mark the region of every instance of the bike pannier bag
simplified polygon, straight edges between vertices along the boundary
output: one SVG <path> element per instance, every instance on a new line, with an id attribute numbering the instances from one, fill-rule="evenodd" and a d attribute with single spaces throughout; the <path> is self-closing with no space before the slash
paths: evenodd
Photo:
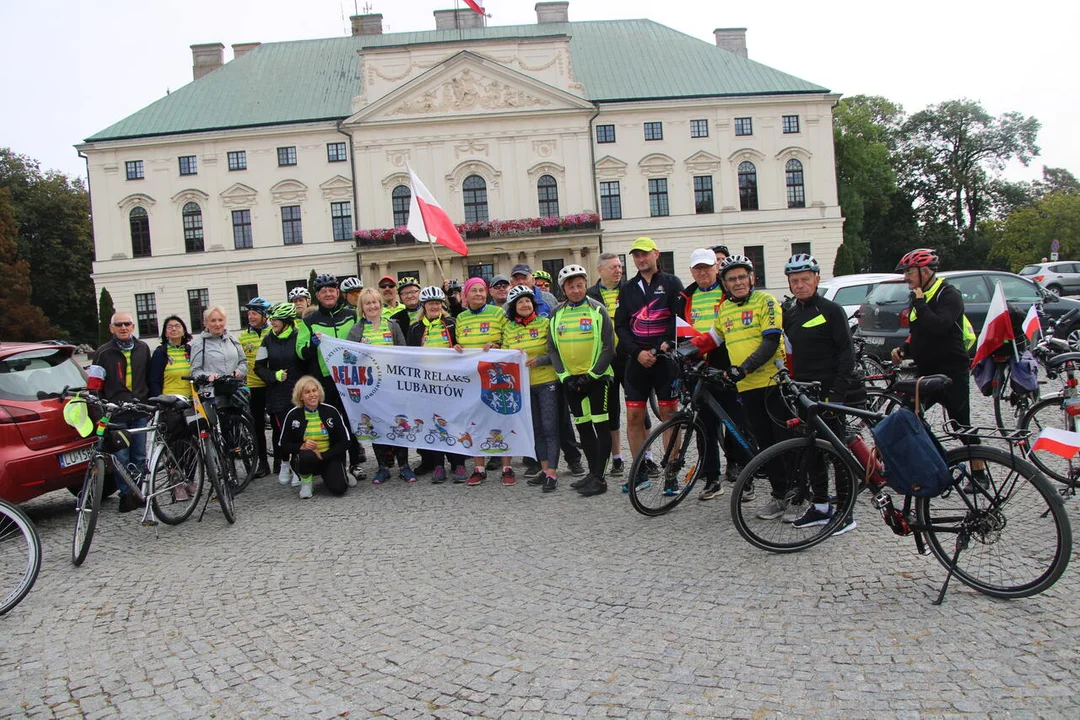
<path id="1" fill-rule="evenodd" d="M 935 496 L 944 491 L 951 479 L 944 457 L 944 453 L 914 412 L 906 408 L 901 408 L 889 414 L 872 429 L 877 448 L 882 457 L 887 484 L 899 493 L 915 496 Z"/>

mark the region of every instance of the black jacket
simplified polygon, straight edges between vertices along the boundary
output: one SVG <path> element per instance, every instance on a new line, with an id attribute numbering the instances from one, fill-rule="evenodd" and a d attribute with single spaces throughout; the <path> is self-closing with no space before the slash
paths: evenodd
<path id="1" fill-rule="evenodd" d="M 327 431 L 329 442 L 329 449 L 321 455 L 325 461 L 344 456 L 348 448 L 350 437 L 348 424 L 337 409 L 327 403 L 321 403 L 318 408 L 320 418 Z M 304 408 L 293 407 L 285 417 L 282 428 L 279 446 L 288 457 L 298 454 L 303 443 L 307 422 Z"/>
<path id="2" fill-rule="evenodd" d="M 154 350 L 150 360 L 148 375 L 149 397 L 155 397 L 162 394 L 164 382 L 164 373 L 168 364 L 167 344 L 163 343 Z M 190 344 L 183 345 L 186 357 L 190 360 Z"/>
<path id="3" fill-rule="evenodd" d="M 906 357 L 915 361 L 919 375 L 942 373 L 950 376 L 967 375 L 970 359 L 964 346 L 962 325 L 964 312 L 963 298 L 959 290 L 944 280 L 942 285 L 929 302 L 925 298 L 913 300 L 911 306 L 916 318 L 910 321 L 910 333 L 904 349 Z"/>
<path id="4" fill-rule="evenodd" d="M 425 329 L 422 319 L 418 316 L 418 321 L 410 327 L 406 336 L 406 341 L 409 346 L 422 346 Z M 445 325 L 451 347 L 457 344 L 456 333 L 456 322 L 454 318 L 449 316 L 444 316 L 442 320 Z"/>
<path id="5" fill-rule="evenodd" d="M 295 326 L 292 331 L 286 338 L 281 338 L 271 332 L 264 335 L 254 363 L 254 372 L 266 385 L 266 410 L 271 413 L 284 412 L 292 407 L 292 392 L 296 382 L 305 374 L 315 350 L 311 345 L 298 340 L 299 334 Z M 280 369 L 286 371 L 286 380 L 277 381 L 277 373 Z"/>
<path id="6" fill-rule="evenodd" d="M 635 358 L 643 350 L 658 349 L 663 342 L 675 343 L 675 308 L 678 297 L 685 287 L 677 276 L 664 272 L 656 272 L 646 291 L 642 289 L 643 280 L 640 273 L 625 283 L 620 292 L 614 323 L 619 342 L 619 350 Z M 647 325 L 656 329 L 657 333 L 645 336 L 639 333 Z"/>
<path id="7" fill-rule="evenodd" d="M 105 400 L 116 403 L 135 401 L 145 401 L 149 396 L 149 369 L 151 354 L 148 345 L 137 338 L 131 351 L 132 373 L 132 389 L 126 387 L 127 360 L 114 339 L 97 348 L 92 363 L 104 367 L 106 374 L 101 395 Z"/>
<path id="8" fill-rule="evenodd" d="M 782 319 L 784 333 L 792 349 L 793 377 L 797 380 L 807 382 L 819 381 L 831 400 L 842 402 L 854 381 L 855 357 L 846 313 L 840 305 L 815 294 L 804 303 L 796 300 L 788 309 L 784 310 Z"/>
<path id="9" fill-rule="evenodd" d="M 693 326 L 690 316 L 692 305 L 692 297 L 700 288 L 695 281 L 681 292 L 676 302 L 676 314 L 688 323 Z M 724 370 L 730 369 L 731 364 L 726 344 L 722 344 L 709 353 L 707 357 L 709 367 Z"/>

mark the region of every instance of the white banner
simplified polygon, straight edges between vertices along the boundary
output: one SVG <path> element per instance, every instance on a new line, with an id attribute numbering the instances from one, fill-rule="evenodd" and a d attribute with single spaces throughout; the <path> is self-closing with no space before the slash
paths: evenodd
<path id="1" fill-rule="evenodd" d="M 465 350 L 462 354 L 450 349 L 384 346 L 361 344 L 322 336 L 319 350 L 334 379 L 354 433 L 362 440 L 391 445 L 444 451 L 473 456 L 486 455 L 535 457 L 528 372 L 523 352 L 512 350 Z"/>

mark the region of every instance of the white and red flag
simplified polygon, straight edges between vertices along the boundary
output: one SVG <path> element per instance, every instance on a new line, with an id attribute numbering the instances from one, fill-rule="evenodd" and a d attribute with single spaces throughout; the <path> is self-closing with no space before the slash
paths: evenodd
<path id="1" fill-rule="evenodd" d="M 471 9 L 475 12 L 481 15 L 486 17 L 487 13 L 477 0 L 464 0 L 465 4 Z"/>
<path id="2" fill-rule="evenodd" d="M 689 338 L 703 334 L 677 315 L 675 321 L 677 339 L 678 338 Z"/>
<path id="3" fill-rule="evenodd" d="M 408 167 L 412 188 L 409 219 L 407 228 L 418 242 L 436 242 L 464 256 L 468 256 L 468 247 L 450 218 L 414 172 Z"/>
<path id="4" fill-rule="evenodd" d="M 1073 432 L 1057 428 L 1047 427 L 1042 430 L 1035 440 L 1031 447 L 1032 451 L 1046 451 L 1060 456 L 1066 459 L 1072 459 L 1080 450 L 1080 433 Z"/>
<path id="5" fill-rule="evenodd" d="M 1026 315 L 1022 325 L 1023 331 L 1029 342 L 1033 342 L 1037 333 L 1041 334 L 1042 329 L 1036 305 L 1033 304 Z"/>
<path id="6" fill-rule="evenodd" d="M 995 284 L 995 290 L 981 331 L 978 337 L 975 354 L 971 367 L 977 365 L 980 361 L 989 356 L 1006 342 L 1015 339 L 1008 309 L 1000 282 Z"/>

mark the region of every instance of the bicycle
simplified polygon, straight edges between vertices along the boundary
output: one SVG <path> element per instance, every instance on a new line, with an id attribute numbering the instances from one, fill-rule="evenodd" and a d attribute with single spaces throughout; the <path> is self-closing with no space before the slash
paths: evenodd
<path id="1" fill-rule="evenodd" d="M 251 483 L 257 470 L 258 456 L 254 426 L 249 409 L 249 391 L 244 385 L 244 380 L 229 376 L 221 376 L 211 382 L 202 380 L 196 382 L 204 407 L 209 408 L 206 412 L 218 428 L 222 442 L 221 448 L 223 457 L 231 459 L 233 464 L 230 480 L 234 479 L 233 494 L 238 495 Z"/>
<path id="2" fill-rule="evenodd" d="M 746 429 L 741 430 L 708 390 L 730 388 L 721 371 L 708 367 L 704 360 L 694 360 L 698 348 L 688 344 L 665 353 L 680 367 L 677 385 L 680 407 L 672 417 L 656 426 L 648 435 L 632 462 L 627 487 L 631 504 L 636 511 L 647 516 L 659 516 L 672 510 L 690 494 L 699 477 L 703 474 L 707 438 L 703 415 L 706 411 L 719 421 L 749 455 L 758 453 L 756 442 Z M 655 487 L 650 479 L 639 483 L 635 480 L 647 473 L 644 466 L 649 451 L 662 472 L 663 483 Z"/>
<path id="3" fill-rule="evenodd" d="M 34 524 L 19 507 L 0 499 L 0 615 L 5 614 L 19 604 L 27 595 L 35 583 L 41 567 L 42 551 L 40 537 Z"/>
<path id="4" fill-rule="evenodd" d="M 216 500 L 227 522 L 232 525 L 236 520 L 234 498 L 238 484 L 235 460 L 236 449 L 225 440 L 218 423 L 212 419 L 213 409 L 208 410 L 201 395 L 212 393 L 212 385 L 207 385 L 210 389 L 200 393 L 196 387 L 197 380 L 187 377 L 192 384 L 192 405 L 195 412 L 191 420 L 197 426 L 194 434 L 197 439 L 206 474 L 210 481 L 212 492 L 207 494 L 198 521 L 201 521 L 210 502 Z"/>
<path id="5" fill-rule="evenodd" d="M 854 415 L 873 425 L 885 415 L 814 399 L 820 388 L 816 383 L 797 383 L 780 367 L 776 380 L 795 419 L 788 424 L 802 434 L 761 451 L 745 468 L 736 483 L 730 510 L 739 535 L 759 549 L 781 553 L 805 550 L 826 540 L 852 511 L 860 482 L 864 482 L 873 494 L 872 505 L 879 510 L 885 523 L 898 535 L 913 535 L 918 553 L 925 554 L 927 548 L 949 572 L 934 604 L 940 604 L 954 575 L 971 588 L 996 598 L 1028 597 L 1050 588 L 1066 569 L 1071 554 L 1072 530 L 1062 500 L 1039 469 L 1014 452 L 1026 439 L 1019 430 L 1003 438 L 997 428 L 947 426 L 944 432 L 957 439 L 1004 439 L 1011 445 L 1008 452 L 994 446 L 965 444 L 942 452 L 951 479 L 942 493 L 928 497 L 904 496 L 903 508 L 896 508 L 885 488 L 885 479 L 861 437 L 841 439 L 824 420 L 821 414 Z M 759 519 L 747 505 L 737 501 L 743 488 L 766 462 L 782 462 L 793 485 L 786 496 L 790 512 L 770 520 Z M 791 518 L 814 497 L 812 483 L 827 482 L 831 516 L 822 524 L 796 529 Z M 950 381 L 946 376 L 927 376 L 916 381 L 904 381 L 897 389 L 908 397 L 916 388 L 926 394 L 916 400 L 916 407 L 933 403 Z"/>

